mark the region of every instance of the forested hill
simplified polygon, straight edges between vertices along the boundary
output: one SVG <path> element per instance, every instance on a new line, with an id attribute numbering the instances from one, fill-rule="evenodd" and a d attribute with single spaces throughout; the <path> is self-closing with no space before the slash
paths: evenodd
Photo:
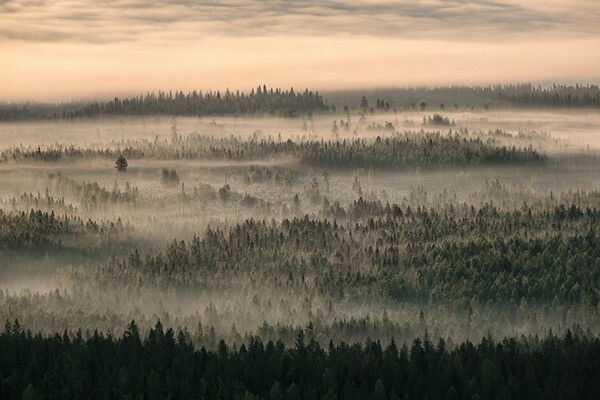
<path id="1" fill-rule="evenodd" d="M 263 85 L 251 90 L 248 94 L 239 91 L 211 92 L 193 91 L 186 94 L 182 91 L 150 93 L 129 98 L 122 99 L 116 98 L 106 102 L 95 102 L 91 104 L 80 104 L 72 103 L 68 108 L 64 105 L 48 104 L 20 105 L 16 104 L 0 106 L 0 120 L 56 119 L 61 118 L 66 119 L 105 116 L 121 116 L 125 115 L 136 116 L 164 115 L 183 116 L 226 115 L 265 115 L 292 116 L 327 110 L 323 97 L 317 92 L 307 90 L 296 93 L 293 88 L 287 90 L 268 88 Z"/>

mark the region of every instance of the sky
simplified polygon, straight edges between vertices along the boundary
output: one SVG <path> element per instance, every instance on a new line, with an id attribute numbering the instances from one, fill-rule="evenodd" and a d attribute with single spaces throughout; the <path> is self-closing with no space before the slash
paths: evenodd
<path id="1" fill-rule="evenodd" d="M 0 101 L 54 101 L 99 99 L 138 94 L 159 90 L 247 90 L 260 84 L 272 87 L 321 90 L 455 84 L 478 85 L 519 82 L 546 83 L 600 83 L 600 0 L 265 0 L 192 1 L 188 0 L 94 0 L 88 1 L 0 0 Z"/>

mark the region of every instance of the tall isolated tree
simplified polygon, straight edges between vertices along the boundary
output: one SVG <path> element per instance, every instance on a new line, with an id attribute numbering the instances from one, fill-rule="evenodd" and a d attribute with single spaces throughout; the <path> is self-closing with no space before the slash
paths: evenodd
<path id="1" fill-rule="evenodd" d="M 124 172 L 127 170 L 128 164 L 127 160 L 126 159 L 122 154 L 120 154 L 117 159 L 115 164 L 115 168 L 120 172 Z"/>

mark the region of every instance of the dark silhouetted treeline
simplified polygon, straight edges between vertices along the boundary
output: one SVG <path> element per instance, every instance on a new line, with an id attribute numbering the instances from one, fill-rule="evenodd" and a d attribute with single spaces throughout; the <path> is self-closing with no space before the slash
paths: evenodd
<path id="1" fill-rule="evenodd" d="M 186 93 L 181 91 L 150 93 L 133 97 L 93 103 L 78 102 L 60 103 L 10 103 L 0 104 L 0 121 L 17 121 L 22 120 L 87 118 L 107 116 L 149 116 L 162 115 L 185 116 L 234 115 L 271 115 L 291 117 L 298 115 L 342 109 L 346 106 L 359 110 L 383 111 L 398 110 L 444 110 L 510 108 L 600 108 L 600 88 L 596 85 L 554 85 L 547 87 L 526 84 L 475 86 L 425 87 L 390 89 L 380 89 L 372 91 L 347 91 L 331 92 L 327 94 L 328 105 L 320 92 L 275 89 L 259 86 L 247 94 L 239 91 L 212 92 L 193 91 Z"/>
<path id="2" fill-rule="evenodd" d="M 529 83 L 523 84 L 480 86 L 423 87 L 384 89 L 380 89 L 369 91 L 347 91 L 331 92 L 326 94 L 328 101 L 337 105 L 340 110 L 345 106 L 355 109 L 361 109 L 381 110 L 381 104 L 385 103 L 395 110 L 453 110 L 476 109 L 481 110 L 492 109 L 537 108 L 596 108 L 600 108 L 600 87 L 596 85 L 553 85 L 549 87 L 535 86 Z M 376 104 L 374 108 L 369 108 L 371 104 Z M 386 105 L 383 110 L 390 110 Z"/>
<path id="3" fill-rule="evenodd" d="M 122 336 L 116 337 L 96 332 L 84 338 L 81 333 L 44 336 L 25 331 L 16 323 L 6 325 L 0 337 L 0 398 L 8 400 L 45 398 L 76 399 L 261 399 L 276 400 L 327 399 L 391 399 L 514 399 L 598 399 L 600 395 L 600 341 L 590 336 L 573 334 L 569 331 L 563 336 L 507 338 L 499 342 L 487 337 L 477 343 L 465 342 L 451 348 L 442 339 L 433 344 L 427 337 L 399 346 L 393 341 L 385 346 L 376 340 L 353 344 L 331 342 L 325 350 L 312 337 L 311 324 L 298 334 L 294 346 L 286 347 L 283 343 L 253 339 L 247 344 L 231 347 L 221 341 L 216 350 L 196 349 L 191 345 L 186 331 L 165 330 L 159 321 L 144 338 L 133 321 Z"/>
<path id="4" fill-rule="evenodd" d="M 329 110 L 319 92 L 314 92 L 307 90 L 296 93 L 293 88 L 285 91 L 281 89 L 269 89 L 265 86 L 259 86 L 248 94 L 238 91 L 210 92 L 193 91 L 185 94 L 181 91 L 152 93 L 124 99 L 115 98 L 111 101 L 67 106 L 63 105 L 44 104 L 30 105 L 26 104 L 14 105 L 5 105 L 0 107 L 0 120 L 55 119 L 59 118 L 66 119 L 111 116 L 146 116 L 163 115 L 186 116 L 227 115 L 273 115 L 291 117 L 302 114 Z"/>

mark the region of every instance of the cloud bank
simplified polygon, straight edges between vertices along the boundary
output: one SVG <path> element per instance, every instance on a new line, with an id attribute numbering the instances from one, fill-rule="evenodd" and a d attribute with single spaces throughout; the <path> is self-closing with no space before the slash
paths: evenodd
<path id="1" fill-rule="evenodd" d="M 249 87 L 261 82 L 286 86 L 294 85 L 324 88 L 451 83 L 492 83 L 504 81 L 589 81 L 599 78 L 600 60 L 600 2 L 593 0 L 391 0 L 320 1 L 304 0 L 145 1 L 135 0 L 50 1 L 46 0 L 0 0 L 0 61 L 3 66 L 0 83 L 5 99 L 91 96 L 151 89 Z"/>
<path id="2" fill-rule="evenodd" d="M 457 39 L 469 35 L 471 39 L 513 37 L 526 34 L 541 33 L 548 35 L 582 35 L 599 33 L 600 4 L 593 0 L 581 0 L 557 2 L 546 2 L 544 7 L 536 6 L 536 2 L 516 2 L 496 0 L 438 0 L 418 1 L 398 0 L 382 1 L 356 0 L 351 2 L 334 0 L 266 0 L 187 1 L 183 0 L 161 1 L 120 0 L 88 1 L 6 0 L 0 3 L 0 37 L 6 40 L 39 41 L 77 41 L 93 43 L 107 43 L 124 41 L 153 40 L 160 41 L 201 39 L 208 36 L 231 36 L 312 35 L 355 34 L 396 37 Z"/>

